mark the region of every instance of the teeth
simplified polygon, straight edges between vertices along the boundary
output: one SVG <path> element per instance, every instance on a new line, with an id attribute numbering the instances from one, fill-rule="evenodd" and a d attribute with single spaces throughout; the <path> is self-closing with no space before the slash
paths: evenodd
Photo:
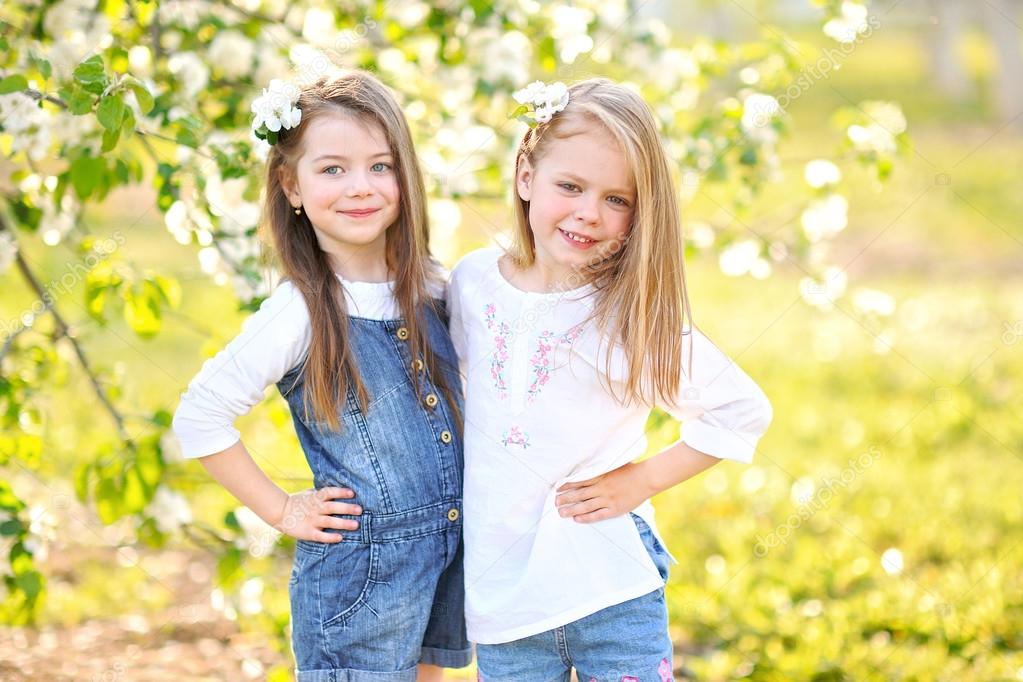
<path id="1" fill-rule="evenodd" d="M 564 234 L 574 241 L 582 243 L 591 243 L 595 240 L 588 239 L 567 231 L 562 230 Z"/>

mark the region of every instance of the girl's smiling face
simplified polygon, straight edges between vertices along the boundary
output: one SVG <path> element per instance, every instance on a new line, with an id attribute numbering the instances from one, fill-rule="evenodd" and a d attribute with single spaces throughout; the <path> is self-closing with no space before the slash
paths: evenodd
<path id="1" fill-rule="evenodd" d="M 544 272 L 546 280 L 562 282 L 587 265 L 595 265 L 620 249 L 631 227 L 636 198 L 635 181 L 624 154 L 612 136 L 596 124 L 591 128 L 573 135 L 549 141 L 542 157 L 534 165 L 523 157 L 516 178 L 518 196 L 528 203 L 528 221 L 534 238 L 536 263 Z"/>
<path id="2" fill-rule="evenodd" d="M 386 229 L 398 220 L 400 209 L 400 191 L 389 144 L 383 129 L 374 121 L 338 113 L 321 116 L 311 122 L 304 134 L 303 153 L 296 163 L 293 182 L 283 183 L 292 207 L 301 207 L 312 225 L 321 249 L 329 254 L 334 269 L 350 279 L 377 279 L 387 274 L 374 265 L 385 264 Z"/>

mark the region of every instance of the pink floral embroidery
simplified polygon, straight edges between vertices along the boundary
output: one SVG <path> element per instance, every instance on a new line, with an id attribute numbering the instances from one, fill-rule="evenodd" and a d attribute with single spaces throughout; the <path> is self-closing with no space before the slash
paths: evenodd
<path id="1" fill-rule="evenodd" d="M 582 327 L 578 326 L 559 336 L 555 336 L 554 332 L 547 330 L 541 333 L 538 339 L 537 348 L 531 359 L 534 374 L 534 378 L 527 391 L 527 401 L 532 403 L 540 392 L 550 379 L 552 359 L 552 353 L 563 343 L 571 344 L 581 333 Z"/>
<path id="2" fill-rule="evenodd" d="M 528 434 L 522 432 L 518 426 L 512 426 L 511 428 L 503 433 L 502 442 L 504 446 L 516 445 L 526 449 L 530 446 Z"/>
<path id="3" fill-rule="evenodd" d="M 490 367 L 492 380 L 501 400 L 508 397 L 508 388 L 504 373 L 505 365 L 509 357 L 508 346 L 508 338 L 511 332 L 509 325 L 502 320 L 499 324 L 496 320 L 496 306 L 492 303 L 487 303 L 484 309 L 485 321 L 488 329 L 494 333 L 493 339 L 494 349 L 491 354 Z"/>
<path id="4" fill-rule="evenodd" d="M 673 677 L 672 668 L 668 658 L 663 658 L 658 669 L 661 678 L 661 682 L 673 682 L 674 678 Z"/>
<path id="5" fill-rule="evenodd" d="M 634 676 L 623 676 L 621 680 L 621 682 L 639 682 L 639 678 Z"/>

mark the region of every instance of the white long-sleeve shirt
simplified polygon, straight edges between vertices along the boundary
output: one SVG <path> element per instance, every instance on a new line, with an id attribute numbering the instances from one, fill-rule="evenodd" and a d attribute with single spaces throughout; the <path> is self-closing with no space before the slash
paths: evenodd
<path id="1" fill-rule="evenodd" d="M 244 322 L 241 332 L 214 357 L 206 361 L 183 395 L 173 418 L 173 429 L 180 443 L 182 455 L 186 458 L 197 458 L 217 453 L 236 443 L 240 435 L 233 422 L 240 416 L 246 414 L 263 399 L 266 388 L 280 380 L 285 374 L 305 359 L 310 343 L 310 321 L 308 309 L 300 292 L 286 280 L 262 304 L 259 309 Z M 396 319 L 400 314 L 390 283 L 351 282 L 341 279 L 349 315 L 373 319 Z M 433 295 L 443 295 L 438 287 Z"/>
<path id="2" fill-rule="evenodd" d="M 652 405 L 624 405 L 609 394 L 602 380 L 607 352 L 613 352 L 611 384 L 621 391 L 625 374 L 620 350 L 608 351 L 591 324 L 583 324 L 592 311 L 592 287 L 552 294 L 525 293 L 510 284 L 498 270 L 499 249 L 485 249 L 466 256 L 454 269 L 448 290 L 452 337 L 466 376 L 464 523 L 466 557 L 466 614 L 470 640 L 486 644 L 507 642 L 549 630 L 659 588 L 663 583 L 628 514 L 587 525 L 560 516 L 555 506 L 556 489 L 565 482 L 587 480 L 633 461 L 647 449 L 644 430 Z M 750 463 L 758 441 L 772 418 L 770 403 L 756 384 L 700 332 L 685 336 L 684 361 L 692 345 L 692 376 L 681 376 L 678 404 L 659 406 L 681 421 L 681 439 L 700 453 Z M 655 530 L 652 505 L 647 500 L 635 510 Z"/>

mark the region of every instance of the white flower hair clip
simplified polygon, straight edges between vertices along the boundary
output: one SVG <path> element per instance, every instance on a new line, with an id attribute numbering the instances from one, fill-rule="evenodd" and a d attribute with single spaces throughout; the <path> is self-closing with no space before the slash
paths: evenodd
<path id="1" fill-rule="evenodd" d="M 301 120 L 301 110 L 295 106 L 298 102 L 301 92 L 297 85 L 278 79 L 273 79 L 257 98 L 250 104 L 253 115 L 252 128 L 256 137 L 272 145 L 277 142 L 282 129 L 291 129 L 297 127 Z"/>
<path id="2" fill-rule="evenodd" d="M 548 85 L 541 81 L 535 81 L 526 87 L 513 93 L 513 98 L 521 105 L 511 114 L 533 128 L 540 124 L 550 121 L 554 114 L 563 111 L 569 102 L 569 94 L 567 86 L 563 82 L 558 82 Z"/>

